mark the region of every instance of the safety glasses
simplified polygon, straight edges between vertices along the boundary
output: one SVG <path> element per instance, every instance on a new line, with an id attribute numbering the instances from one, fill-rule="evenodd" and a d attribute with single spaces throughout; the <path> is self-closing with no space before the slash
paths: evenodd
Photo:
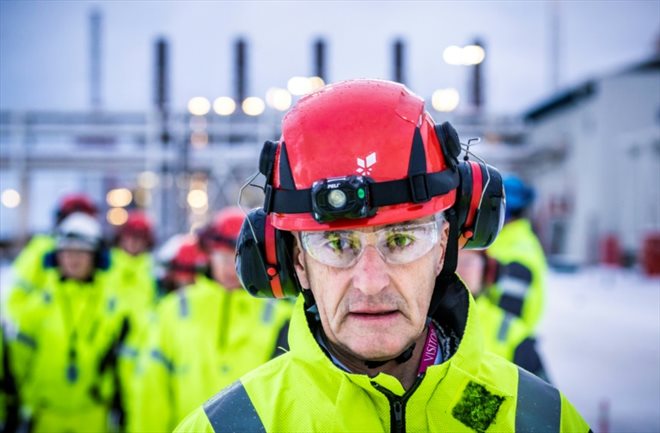
<path id="1" fill-rule="evenodd" d="M 421 257 L 430 251 L 438 243 L 440 221 L 435 220 L 426 222 L 415 222 L 392 225 L 368 232 L 357 230 L 349 230 L 300 232 L 300 240 L 304 251 L 317 261 L 326 265 L 339 268 L 349 268 L 357 263 L 367 246 L 373 244 L 384 260 L 391 264 L 404 264 L 409 263 Z"/>

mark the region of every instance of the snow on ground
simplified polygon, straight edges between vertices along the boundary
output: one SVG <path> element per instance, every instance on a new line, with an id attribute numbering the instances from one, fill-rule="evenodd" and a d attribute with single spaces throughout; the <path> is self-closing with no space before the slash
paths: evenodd
<path id="1" fill-rule="evenodd" d="M 660 278 L 650 279 L 637 272 L 603 268 L 593 268 L 570 274 L 550 273 L 546 311 L 539 333 L 539 347 L 552 381 L 582 414 L 595 432 L 660 432 Z"/>
<path id="2" fill-rule="evenodd" d="M 637 272 L 602 268 L 592 268 L 573 273 L 550 273 L 546 312 L 539 329 L 539 348 L 553 384 L 558 387 L 581 413 L 596 433 L 615 432 L 629 432 L 633 433 L 660 432 L 660 278 L 650 279 Z M 0 266 L 0 296 L 5 293 L 11 279 L 8 265 Z"/>

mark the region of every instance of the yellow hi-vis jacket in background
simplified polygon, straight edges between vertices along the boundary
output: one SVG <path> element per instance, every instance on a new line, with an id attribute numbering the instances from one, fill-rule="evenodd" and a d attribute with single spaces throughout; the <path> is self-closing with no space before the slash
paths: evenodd
<path id="1" fill-rule="evenodd" d="M 44 265 L 45 256 L 55 248 L 55 237 L 45 234 L 38 234 L 33 236 L 12 263 L 12 280 L 11 289 L 4 301 L 1 307 L 4 314 L 8 314 L 9 309 L 15 311 L 21 308 L 20 304 L 26 302 L 30 295 L 39 291 L 44 286 L 48 268 Z"/>
<path id="2" fill-rule="evenodd" d="M 492 246 L 486 250 L 488 256 L 494 259 L 499 263 L 497 279 L 494 284 L 485 289 L 495 304 L 517 316 L 522 319 L 534 334 L 544 309 L 547 272 L 547 265 L 544 252 L 537 237 L 534 233 L 528 219 L 516 219 L 505 224 Z"/>
<path id="3" fill-rule="evenodd" d="M 242 289 L 228 291 L 214 281 L 200 275 L 195 284 L 166 296 L 159 307 L 157 317 L 158 324 L 149 356 L 145 363 L 143 375 L 139 380 L 141 390 L 138 405 L 130 409 L 128 431 L 171 431 L 189 413 L 220 389 L 230 384 L 243 374 L 259 366 L 279 353 L 278 346 L 286 345 L 286 334 L 293 304 L 287 301 L 254 298 Z"/>
<path id="4" fill-rule="evenodd" d="M 474 313 L 474 302 L 464 285 L 457 279 L 442 291 L 446 291 L 433 319 L 447 335 L 455 334 L 460 341 L 451 356 L 438 364 L 429 366 L 408 391 L 391 375 L 381 373 L 374 377 L 348 372 L 333 363 L 312 334 L 318 325 L 313 315 L 306 315 L 302 299 L 298 299 L 289 333 L 290 351 L 249 373 L 198 408 L 177 427 L 176 432 L 217 432 L 239 431 L 262 432 L 483 432 L 588 432 L 589 427 L 565 397 L 558 390 L 500 357 L 484 351 L 478 319 Z"/>
<path id="5" fill-rule="evenodd" d="M 524 322 L 518 317 L 506 311 L 494 304 L 485 295 L 477 297 L 475 305 L 479 320 L 483 330 L 484 344 L 487 351 L 494 353 L 520 366 L 548 382 L 547 374 L 535 346 L 536 340 Z"/>
<path id="6" fill-rule="evenodd" d="M 85 282 L 61 279 L 57 268 L 49 268 L 46 272 L 44 285 L 40 292 L 29 297 L 18 311 L 12 311 L 14 333 L 9 344 L 11 366 L 17 385 L 22 406 L 22 413 L 28 417 L 32 433 L 47 432 L 104 432 L 110 429 L 109 417 L 110 409 L 119 399 L 116 370 L 117 355 L 121 341 L 126 333 L 126 312 L 113 291 L 115 283 L 108 272 L 97 270 L 91 281 Z"/>

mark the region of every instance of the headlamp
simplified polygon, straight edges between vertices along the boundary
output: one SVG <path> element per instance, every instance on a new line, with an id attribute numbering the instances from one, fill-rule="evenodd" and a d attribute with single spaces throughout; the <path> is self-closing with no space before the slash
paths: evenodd
<path id="1" fill-rule="evenodd" d="M 369 184 L 373 182 L 369 177 L 353 176 L 330 178 L 314 182 L 311 190 L 312 214 L 315 220 L 320 223 L 332 221 L 338 219 L 353 219 L 369 217 L 375 215 L 377 209 L 371 207 L 369 201 Z"/>

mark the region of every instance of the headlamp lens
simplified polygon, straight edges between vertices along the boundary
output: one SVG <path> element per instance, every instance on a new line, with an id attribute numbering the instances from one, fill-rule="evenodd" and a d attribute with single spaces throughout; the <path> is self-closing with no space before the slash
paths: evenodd
<path id="1" fill-rule="evenodd" d="M 406 223 L 386 226 L 372 231 L 346 230 L 301 232 L 300 236 L 302 247 L 312 258 L 325 265 L 340 268 L 352 267 L 359 259 L 370 242 L 370 238 L 375 239 L 374 246 L 379 252 L 385 261 L 391 264 L 404 264 L 409 263 L 425 255 L 438 243 L 439 235 L 439 222 L 435 220 L 426 222 Z"/>
<path id="2" fill-rule="evenodd" d="M 347 199 L 346 195 L 343 191 L 339 190 L 332 190 L 328 195 L 328 202 L 333 208 L 337 209 L 341 209 L 346 205 Z"/>

